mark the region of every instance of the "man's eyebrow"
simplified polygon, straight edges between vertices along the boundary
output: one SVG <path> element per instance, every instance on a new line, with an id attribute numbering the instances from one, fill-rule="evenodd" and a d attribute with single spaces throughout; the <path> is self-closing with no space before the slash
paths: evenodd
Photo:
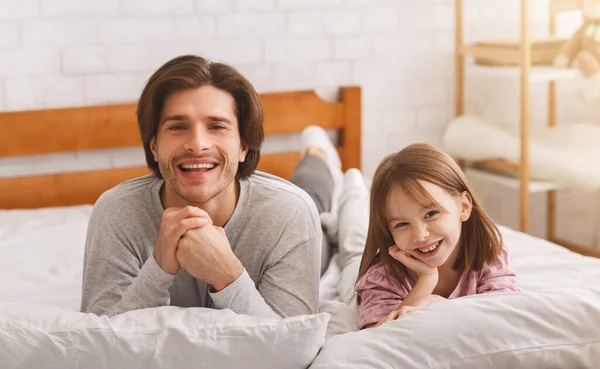
<path id="1" fill-rule="evenodd" d="M 207 119 L 212 122 L 218 122 L 232 124 L 232 121 L 229 119 L 225 117 L 221 116 L 217 116 L 211 115 L 212 116 L 208 116 Z"/>
<path id="2" fill-rule="evenodd" d="M 172 115 L 164 118 L 160 123 L 164 123 L 168 121 L 174 120 L 175 121 L 180 121 L 187 120 L 187 116 L 185 115 Z"/>

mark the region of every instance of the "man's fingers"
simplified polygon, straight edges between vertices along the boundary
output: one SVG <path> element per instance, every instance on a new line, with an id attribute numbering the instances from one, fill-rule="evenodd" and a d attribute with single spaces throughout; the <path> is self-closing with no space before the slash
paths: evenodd
<path id="1" fill-rule="evenodd" d="M 194 206 L 188 206 L 181 208 L 167 208 L 163 214 L 163 222 L 167 221 L 176 222 L 183 219 L 195 217 L 205 218 L 208 219 L 210 224 L 212 224 L 212 220 L 206 211 Z"/>
<path id="2" fill-rule="evenodd" d="M 184 236 L 187 231 L 193 229 L 201 228 L 207 225 L 211 224 L 208 219 L 204 218 L 199 218 L 195 217 L 193 218 L 188 218 L 180 220 L 177 224 L 174 231 L 175 231 L 174 237 L 180 238 Z"/>
<path id="3" fill-rule="evenodd" d="M 207 218 L 210 222 L 211 225 L 212 223 L 212 219 L 211 221 L 210 217 L 207 212 L 197 207 L 193 206 L 185 206 L 181 211 L 186 218 L 195 217 Z"/>

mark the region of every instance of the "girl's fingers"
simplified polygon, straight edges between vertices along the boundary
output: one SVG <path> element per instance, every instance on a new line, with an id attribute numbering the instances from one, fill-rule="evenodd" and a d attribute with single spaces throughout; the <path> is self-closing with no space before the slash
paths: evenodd
<path id="1" fill-rule="evenodd" d="M 374 326 L 377 327 L 390 321 L 397 319 L 399 315 L 398 316 L 399 312 L 398 310 L 395 310 L 390 313 L 383 319 L 378 323 Z"/>
<path id="2" fill-rule="evenodd" d="M 416 310 L 418 309 L 412 306 L 403 306 L 399 311 L 399 317 L 403 315 L 407 314 Z"/>

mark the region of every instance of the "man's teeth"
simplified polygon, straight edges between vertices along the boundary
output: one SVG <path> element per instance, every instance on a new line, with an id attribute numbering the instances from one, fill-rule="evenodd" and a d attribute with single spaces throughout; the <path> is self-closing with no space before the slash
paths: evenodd
<path id="1" fill-rule="evenodd" d="M 215 164 L 211 163 L 203 163 L 201 164 L 188 164 L 182 165 L 180 166 L 184 169 L 213 169 L 215 166 Z"/>
<path id="2" fill-rule="evenodd" d="M 439 241 L 435 243 L 435 244 L 428 248 L 424 249 L 422 248 L 418 249 L 419 251 L 423 253 L 427 253 L 433 251 L 439 246 L 440 242 L 441 241 Z"/>

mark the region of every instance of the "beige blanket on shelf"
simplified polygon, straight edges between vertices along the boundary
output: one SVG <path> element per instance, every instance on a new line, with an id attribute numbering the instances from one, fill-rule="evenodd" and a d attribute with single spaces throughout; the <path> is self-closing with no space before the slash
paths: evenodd
<path id="1" fill-rule="evenodd" d="M 532 179 L 550 181 L 565 187 L 578 189 L 586 191 L 597 191 L 600 187 L 600 126 L 589 124 L 569 124 L 552 127 L 547 127 L 537 130 L 532 130 L 530 142 L 530 171 Z M 443 143 L 444 149 L 453 157 L 471 161 L 479 161 L 493 159 L 504 159 L 517 165 L 520 161 L 520 138 L 493 125 L 485 122 L 480 117 L 464 115 L 450 122 L 444 136 Z"/>

